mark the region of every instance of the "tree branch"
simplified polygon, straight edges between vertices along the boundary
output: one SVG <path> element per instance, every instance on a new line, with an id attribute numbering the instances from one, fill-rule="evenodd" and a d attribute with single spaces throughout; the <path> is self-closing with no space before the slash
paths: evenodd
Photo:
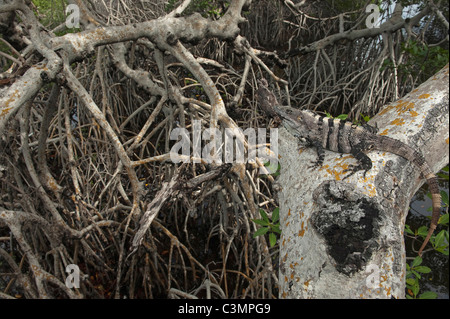
<path id="1" fill-rule="evenodd" d="M 352 157 L 326 151 L 325 163 L 319 171 L 307 169 L 310 161 L 315 158 L 314 150 L 307 149 L 298 154 L 297 140 L 281 128 L 280 133 L 281 173 L 279 183 L 283 186 L 280 196 L 280 222 L 282 230 L 280 253 L 280 297 L 288 298 L 405 298 L 405 252 L 403 234 L 405 220 L 411 198 L 424 181 L 417 167 L 400 157 L 383 152 L 369 152 L 373 167 L 364 178 L 357 174 L 343 181 L 343 171 L 354 161 Z M 380 133 L 400 140 L 421 151 L 432 169 L 436 172 L 449 162 L 448 143 L 449 111 L 448 66 L 400 100 L 385 107 L 372 121 L 377 123 Z"/>

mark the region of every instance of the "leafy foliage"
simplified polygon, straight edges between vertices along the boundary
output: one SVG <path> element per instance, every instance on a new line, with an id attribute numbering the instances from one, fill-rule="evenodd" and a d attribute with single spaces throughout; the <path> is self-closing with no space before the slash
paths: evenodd
<path id="1" fill-rule="evenodd" d="M 449 216 L 448 212 L 442 215 L 441 215 L 438 221 L 438 225 L 442 225 L 444 229 L 439 232 L 431 237 L 430 242 L 435 250 L 447 256 L 449 255 L 449 233 L 448 229 L 449 223 Z M 405 230 L 410 234 L 422 236 L 420 237 L 425 238 L 428 232 L 428 226 L 422 226 L 415 232 L 417 233 L 412 232 L 410 228 Z M 447 192 L 440 190 L 441 199 L 443 204 L 442 208 L 447 209 L 449 206 L 449 197 Z M 438 176 L 443 179 L 449 180 L 448 169 L 449 169 L 448 165 L 442 169 Z M 430 199 L 432 194 L 428 191 L 427 195 Z M 431 211 L 431 207 L 427 210 Z M 447 174 L 444 173 L 447 172 Z"/>
<path id="2" fill-rule="evenodd" d="M 37 7 L 37 15 L 40 19 L 41 23 L 48 28 L 53 28 L 64 22 L 65 18 L 65 9 L 67 5 L 66 0 L 32 0 L 33 4 Z"/>
<path id="3" fill-rule="evenodd" d="M 400 77 L 407 77 L 411 76 L 418 79 L 418 83 L 421 83 L 425 81 L 449 62 L 449 51 L 437 46 L 430 47 L 424 43 L 420 43 L 411 39 L 410 41 L 402 44 L 401 49 L 406 57 L 405 62 L 397 66 Z M 387 68 L 394 69 L 394 63 L 389 59 L 385 59 L 381 68 L 382 71 Z"/>
<path id="4" fill-rule="evenodd" d="M 411 263 L 406 265 L 407 270 L 406 277 L 406 281 L 407 293 L 406 297 L 409 299 L 437 299 L 437 294 L 431 291 L 427 291 L 419 295 L 420 290 L 419 279 L 421 279 L 422 274 L 427 274 L 431 272 L 431 270 L 429 267 L 421 265 L 423 260 L 419 255 Z"/>
<path id="5" fill-rule="evenodd" d="M 263 235 L 267 233 L 269 234 L 269 242 L 271 247 L 275 246 L 277 241 L 277 237 L 275 233 L 281 234 L 280 226 L 279 221 L 279 209 L 278 207 L 273 210 L 271 221 L 266 212 L 262 209 L 260 209 L 260 214 L 263 219 L 252 219 L 252 221 L 259 225 L 264 227 L 259 228 L 253 235 L 254 238 Z"/>
<path id="6" fill-rule="evenodd" d="M 412 299 L 434 299 L 438 296 L 433 292 L 428 291 L 419 295 L 421 274 L 429 273 L 431 269 L 425 266 L 421 266 L 422 258 L 416 257 L 410 266 L 407 263 L 407 275 L 406 279 L 407 289 L 407 298 Z M 444 191 L 440 192 L 444 209 L 447 209 L 447 213 L 441 215 L 438 221 L 438 225 L 443 229 L 441 230 L 430 238 L 430 243 L 434 249 L 434 250 L 447 256 L 449 255 L 449 233 L 448 228 L 449 216 L 448 212 L 449 202 L 448 194 Z M 415 230 L 411 229 L 410 225 L 405 225 L 405 234 L 411 235 L 414 238 L 420 237 L 423 241 L 428 233 L 428 226 L 424 225 Z M 447 164 L 437 175 L 442 179 L 444 179 L 448 182 L 449 177 L 448 172 L 449 168 Z M 426 195 L 431 198 L 430 191 Z M 431 206 L 430 208 L 427 210 L 431 210 Z"/>

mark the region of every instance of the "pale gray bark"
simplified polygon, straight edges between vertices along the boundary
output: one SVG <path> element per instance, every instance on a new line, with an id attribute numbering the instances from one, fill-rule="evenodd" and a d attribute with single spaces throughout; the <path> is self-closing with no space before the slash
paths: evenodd
<path id="1" fill-rule="evenodd" d="M 364 178 L 361 172 L 343 181 L 343 169 L 355 161 L 352 157 L 327 151 L 323 168 L 311 171 L 308 167 L 316 155 L 314 149 L 305 149 L 299 153 L 296 139 L 281 128 L 280 135 L 281 172 L 279 183 L 282 187 L 280 194 L 280 221 L 282 232 L 280 243 L 280 298 L 405 298 L 405 251 L 403 235 L 404 225 L 411 198 L 424 181 L 417 167 L 402 158 L 385 152 L 375 151 L 368 153 L 373 163 L 373 167 Z M 369 122 L 373 125 L 376 121 L 380 133 L 400 140 L 422 151 L 433 171 L 437 171 L 449 162 L 449 96 L 449 65 L 405 97 L 389 105 Z"/>

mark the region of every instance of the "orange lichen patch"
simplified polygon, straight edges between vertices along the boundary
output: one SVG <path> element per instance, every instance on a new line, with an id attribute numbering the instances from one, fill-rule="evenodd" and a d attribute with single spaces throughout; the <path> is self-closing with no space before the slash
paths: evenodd
<path id="1" fill-rule="evenodd" d="M 9 113 L 10 113 L 11 108 L 2 108 L 0 111 L 0 118 L 4 117 L 5 116 Z"/>
<path id="2" fill-rule="evenodd" d="M 404 125 L 405 123 L 404 119 L 398 118 L 394 120 L 391 123 L 391 125 L 398 125 L 396 126 Z"/>
<path id="3" fill-rule="evenodd" d="M 410 110 L 410 115 L 413 117 L 415 117 L 419 115 L 418 113 L 412 110 Z"/>
<path id="4" fill-rule="evenodd" d="M 9 111 L 10 109 L 9 104 L 14 101 L 15 101 L 16 98 L 20 97 L 20 92 L 17 90 L 15 90 L 10 97 L 5 102 L 5 107 L 4 105 L 3 110 L 7 110 Z M 5 111 L 2 111 L 2 114 L 0 115 L 4 115 L 3 112 Z"/>
<path id="5" fill-rule="evenodd" d="M 388 129 L 386 129 L 382 132 L 378 134 L 380 135 L 387 135 L 388 133 Z"/>
<path id="6" fill-rule="evenodd" d="M 414 108 L 415 104 L 411 102 L 399 100 L 397 105 L 395 105 L 395 107 L 399 115 L 404 113 L 407 112 L 412 112 L 410 111 Z"/>
<path id="7" fill-rule="evenodd" d="M 340 174 L 335 170 L 327 169 L 327 173 L 330 175 L 334 175 L 335 176 L 335 180 L 339 181 L 340 180 L 341 180 Z"/>
<path id="8" fill-rule="evenodd" d="M 445 140 L 446 144 L 449 144 L 449 138 L 448 138 Z"/>
<path id="9" fill-rule="evenodd" d="M 334 176 L 335 180 L 338 181 L 342 180 L 342 175 L 344 175 L 348 174 L 343 172 L 347 169 L 348 169 L 348 164 L 342 162 L 345 160 L 349 158 L 353 158 L 354 157 L 350 155 L 344 157 L 336 158 L 335 161 L 341 161 L 332 168 L 330 168 L 326 169 L 326 172 L 330 175 Z M 338 172 L 337 168 L 341 168 L 340 169 Z"/>
<path id="10" fill-rule="evenodd" d="M 384 109 L 379 112 L 379 115 L 381 115 L 388 112 L 389 111 L 395 107 L 392 105 L 388 105 L 388 106 L 384 108 Z"/>
<path id="11" fill-rule="evenodd" d="M 406 112 L 410 112 L 411 116 L 416 116 L 419 114 L 411 109 L 415 108 L 413 107 L 416 105 L 412 102 L 402 100 L 398 100 L 396 104 L 394 105 L 390 105 L 385 108 L 381 111 L 380 110 L 379 115 L 383 115 L 383 114 L 388 112 L 395 108 L 397 112 L 398 115 L 402 114 Z M 424 94 L 420 96 L 425 96 Z"/>
<path id="12" fill-rule="evenodd" d="M 54 191 L 58 191 L 60 187 L 53 178 L 47 178 L 47 185 Z"/>
<path id="13" fill-rule="evenodd" d="M 430 96 L 430 94 L 420 94 L 422 95 L 418 96 L 418 99 L 423 99 L 431 97 Z"/>
<path id="14" fill-rule="evenodd" d="M 302 221 L 301 225 L 301 229 L 299 230 L 298 235 L 299 237 L 303 237 L 305 233 L 306 229 L 306 227 L 304 225 L 304 221 Z"/>
<path id="15" fill-rule="evenodd" d="M 291 264 L 288 266 L 292 269 L 294 269 L 294 267 L 298 265 L 298 262 L 293 263 L 295 264 Z"/>
<path id="16" fill-rule="evenodd" d="M 369 183 L 363 188 L 367 191 L 363 192 L 363 193 L 368 196 L 370 197 L 374 197 L 378 194 L 377 193 L 376 189 L 374 185 L 370 183 Z M 374 178 L 373 176 L 372 179 Z M 367 181 L 367 178 L 366 179 Z"/>

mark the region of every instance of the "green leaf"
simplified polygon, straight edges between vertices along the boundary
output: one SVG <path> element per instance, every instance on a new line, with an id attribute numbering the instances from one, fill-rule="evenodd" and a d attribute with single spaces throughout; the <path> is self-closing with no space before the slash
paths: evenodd
<path id="1" fill-rule="evenodd" d="M 405 225 L 405 229 L 406 233 L 411 234 L 409 235 L 414 235 L 414 233 L 411 229 L 409 225 Z"/>
<path id="2" fill-rule="evenodd" d="M 277 233 L 280 234 L 281 234 L 281 229 L 280 231 L 279 225 L 273 225 L 271 229 L 272 231 Z"/>
<path id="3" fill-rule="evenodd" d="M 423 259 L 419 256 L 417 256 L 413 261 L 411 267 L 413 268 L 420 265 L 422 263 Z"/>
<path id="4" fill-rule="evenodd" d="M 416 266 L 414 270 L 421 273 L 430 273 L 431 271 L 431 269 L 429 267 L 425 266 Z"/>
<path id="5" fill-rule="evenodd" d="M 428 227 L 426 226 L 421 226 L 417 231 L 418 235 L 422 236 L 426 236 L 428 232 Z"/>
<path id="6" fill-rule="evenodd" d="M 412 293 L 413 291 L 414 296 L 417 296 L 418 292 L 419 294 L 419 289 L 420 289 L 418 284 L 417 282 L 411 287 Z"/>
<path id="7" fill-rule="evenodd" d="M 264 226 L 268 226 L 269 224 L 268 222 L 261 219 L 252 219 L 252 221 L 259 225 Z"/>
<path id="8" fill-rule="evenodd" d="M 407 278 L 409 279 L 406 279 L 406 284 L 410 286 L 413 286 L 415 283 L 415 279 L 411 278 Z"/>
<path id="9" fill-rule="evenodd" d="M 439 232 L 436 236 L 434 244 L 435 247 L 439 247 L 443 245 L 445 237 L 445 231 L 443 230 Z"/>
<path id="10" fill-rule="evenodd" d="M 417 272 L 414 270 L 412 270 L 412 273 L 415 275 L 416 279 L 421 279 L 421 275 Z"/>
<path id="11" fill-rule="evenodd" d="M 448 213 L 443 215 L 439 218 L 438 224 L 442 225 L 443 224 L 448 224 L 449 222 L 449 215 Z"/>
<path id="12" fill-rule="evenodd" d="M 423 293 L 419 296 L 419 299 L 435 299 L 437 298 L 437 294 L 434 292 L 431 291 L 427 291 Z"/>
<path id="13" fill-rule="evenodd" d="M 279 217 L 279 209 L 280 208 L 276 207 L 273 212 L 272 215 L 272 222 L 275 223 L 278 221 Z"/>
<path id="14" fill-rule="evenodd" d="M 440 191 L 441 198 L 443 202 L 447 205 L 449 205 L 449 198 L 447 192 L 446 192 L 442 190 L 443 191 Z"/>
<path id="15" fill-rule="evenodd" d="M 260 215 L 262 216 L 263 220 L 267 222 L 268 224 L 269 222 L 269 221 L 268 217 L 266 213 L 263 209 L 260 209 Z"/>
<path id="16" fill-rule="evenodd" d="M 340 115 L 335 118 L 342 120 L 346 120 L 348 118 L 348 114 L 342 114 Z"/>
<path id="17" fill-rule="evenodd" d="M 258 236 L 260 236 L 266 234 L 268 232 L 269 228 L 265 227 L 263 227 L 259 229 L 253 234 L 254 239 L 255 238 Z"/>
<path id="18" fill-rule="evenodd" d="M 437 173 L 436 175 L 442 179 L 447 180 L 448 182 L 449 176 L 450 175 L 443 173 Z"/>
<path id="19" fill-rule="evenodd" d="M 272 247 L 276 244 L 277 238 L 276 240 L 276 235 L 274 233 L 270 233 L 269 236 L 270 247 Z"/>
<path id="20" fill-rule="evenodd" d="M 280 175 L 281 167 L 280 163 L 278 163 L 278 165 L 274 173 L 272 173 L 270 174 L 274 177 L 276 177 Z M 265 166 L 272 170 L 272 167 L 269 165 L 273 164 L 269 161 L 268 161 L 264 163 L 264 167 Z M 263 176 L 265 176 L 264 174 Z"/>

